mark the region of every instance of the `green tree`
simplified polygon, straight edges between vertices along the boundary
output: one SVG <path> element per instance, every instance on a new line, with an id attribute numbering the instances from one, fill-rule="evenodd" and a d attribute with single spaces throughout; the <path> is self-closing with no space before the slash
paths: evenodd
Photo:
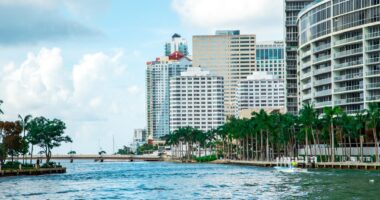
<path id="1" fill-rule="evenodd" d="M 332 107 L 334 108 L 329 107 L 325 107 L 323 111 L 326 122 L 329 123 L 330 127 L 329 131 L 330 133 L 331 158 L 331 162 L 335 162 L 335 139 L 334 122 L 334 118 L 336 118 L 343 113 L 343 112 L 340 107 Z"/>
<path id="2" fill-rule="evenodd" d="M 309 141 L 308 136 L 312 130 L 312 127 L 316 118 L 316 113 L 314 108 L 311 104 L 307 103 L 306 105 L 305 103 L 300 111 L 300 115 L 299 118 L 300 122 L 302 125 L 303 130 L 305 134 L 305 154 L 307 160 L 308 155 L 309 151 L 308 153 L 309 148 L 308 143 Z"/>
<path id="3" fill-rule="evenodd" d="M 32 118 L 32 115 L 27 115 L 24 117 L 23 117 L 20 115 L 18 115 L 19 121 L 22 128 L 24 144 L 23 147 L 24 145 L 23 151 L 21 152 L 23 156 L 23 164 L 25 161 L 25 155 L 27 154 L 28 150 L 27 146 L 28 146 L 27 142 L 26 139 L 27 141 L 26 135 L 27 127 L 29 123 Z M 26 146 L 25 144 L 26 142 Z"/>
<path id="4" fill-rule="evenodd" d="M 7 150 L 5 145 L 2 143 L 0 143 L 0 165 L 3 165 L 5 161 L 7 158 L 7 154 L 8 150 Z"/>
<path id="5" fill-rule="evenodd" d="M 5 122 L 3 126 L 4 136 L 3 142 L 5 146 L 5 147 L 8 151 L 8 153 L 11 157 L 13 163 L 14 157 L 16 154 L 17 156 L 19 152 L 22 151 L 23 146 L 23 142 L 22 138 L 20 134 L 22 129 L 19 123 L 15 122 Z"/>
<path id="6" fill-rule="evenodd" d="M 367 120 L 368 118 L 367 124 L 368 128 L 372 130 L 374 143 L 375 143 L 375 161 L 378 162 L 379 162 L 378 142 L 377 135 L 377 128 L 380 116 L 380 114 L 379 105 L 376 103 L 370 103 L 368 104 L 367 115 Z"/>

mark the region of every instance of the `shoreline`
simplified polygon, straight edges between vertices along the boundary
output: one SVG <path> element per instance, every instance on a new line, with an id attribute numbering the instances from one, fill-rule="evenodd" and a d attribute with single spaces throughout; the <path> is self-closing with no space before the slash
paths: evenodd
<path id="1" fill-rule="evenodd" d="M 19 176 L 35 176 L 49 174 L 59 174 L 66 173 L 66 168 L 64 167 L 60 168 L 48 168 L 30 169 L 20 169 L 22 170 L 17 169 L 1 170 L 0 173 L 0 177 Z"/>

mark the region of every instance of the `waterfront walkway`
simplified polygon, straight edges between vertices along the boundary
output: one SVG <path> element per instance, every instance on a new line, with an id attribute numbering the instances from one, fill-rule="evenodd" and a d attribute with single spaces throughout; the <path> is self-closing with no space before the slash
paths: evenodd
<path id="1" fill-rule="evenodd" d="M 319 163 L 310 163 L 306 165 L 303 163 L 297 163 L 297 166 L 301 168 L 320 168 L 339 169 L 353 169 L 374 170 L 380 170 L 380 163 L 372 163 L 350 162 L 333 162 L 335 163 L 327 162 L 323 162 Z M 263 167 L 274 167 L 282 164 L 280 164 L 274 161 L 253 161 L 233 160 L 217 160 L 212 162 L 212 163 L 219 164 L 230 164 L 245 165 Z"/>

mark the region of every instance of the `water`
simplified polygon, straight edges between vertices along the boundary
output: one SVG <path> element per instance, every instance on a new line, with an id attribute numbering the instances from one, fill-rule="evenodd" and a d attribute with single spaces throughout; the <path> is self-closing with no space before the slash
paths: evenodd
<path id="1" fill-rule="evenodd" d="M 306 173 L 293 174 L 277 172 L 270 168 L 261 168 L 245 166 L 205 164 L 188 164 L 136 162 L 114 162 L 96 163 L 92 161 L 76 161 L 72 163 L 63 163 L 67 168 L 67 174 L 62 174 L 35 176 L 11 177 L 0 178 L 0 199 L 380 199 L 380 172 L 371 171 L 317 170 Z M 374 179 L 374 183 L 370 183 L 370 179 Z"/>

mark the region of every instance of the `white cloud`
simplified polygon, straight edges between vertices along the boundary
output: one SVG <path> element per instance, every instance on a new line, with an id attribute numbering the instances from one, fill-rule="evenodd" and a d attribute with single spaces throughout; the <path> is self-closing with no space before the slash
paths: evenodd
<path id="1" fill-rule="evenodd" d="M 145 113 L 140 109 L 144 107 L 144 95 L 136 95 L 140 90 L 140 86 L 128 82 L 127 68 L 123 63 L 123 52 L 119 50 L 111 54 L 101 52 L 84 55 L 78 63 L 72 66 L 65 66 L 60 48 L 43 48 L 37 53 L 28 53 L 27 58 L 19 65 L 12 62 L 0 68 L 0 99 L 4 100 L 5 119 L 14 121 L 18 114 L 31 114 L 35 116 L 42 115 L 51 118 L 59 118 L 67 122 L 67 133 L 73 137 L 76 146 L 80 145 L 80 149 L 75 149 L 79 152 L 95 153 L 98 149 L 98 140 L 100 140 L 103 148 L 110 150 L 112 142 L 106 142 L 107 138 L 115 135 L 121 145 L 125 145 L 131 138 L 133 128 L 140 128 Z"/>
<path id="2" fill-rule="evenodd" d="M 210 30 L 208 31 L 213 31 L 217 29 L 240 29 L 245 33 L 257 33 L 259 40 L 261 36 L 265 40 L 275 37 L 274 39 L 278 39 L 282 37 L 283 11 L 282 12 L 283 5 L 282 0 L 172 0 L 172 7 L 176 13 L 180 16 L 185 26 L 189 25 L 195 27 Z"/>

